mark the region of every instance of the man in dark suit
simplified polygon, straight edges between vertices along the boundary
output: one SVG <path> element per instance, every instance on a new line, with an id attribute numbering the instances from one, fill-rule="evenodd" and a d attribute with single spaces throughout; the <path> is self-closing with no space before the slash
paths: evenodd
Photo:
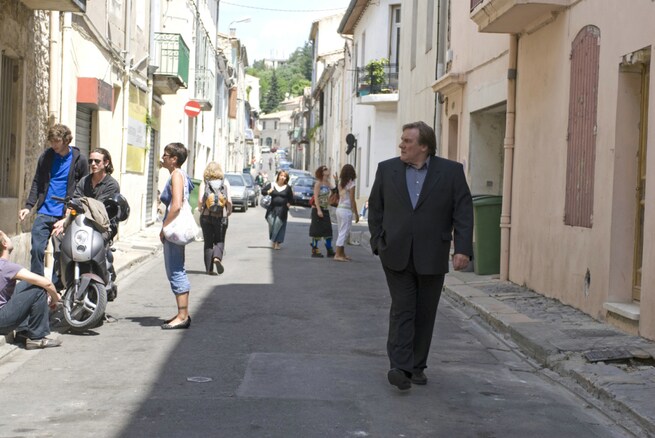
<path id="1" fill-rule="evenodd" d="M 462 165 L 436 156 L 436 139 L 433 129 L 422 121 L 404 125 L 400 146 L 400 156 L 379 163 L 369 200 L 369 224 L 371 248 L 374 254 L 379 255 L 386 277 L 391 297 L 390 321 L 387 348 L 391 368 L 388 374 L 388 382 L 402 390 L 409 389 L 412 383 L 423 385 L 428 382 L 424 372 L 430 347 L 437 308 L 448 267 L 450 247 L 454 236 L 453 268 L 458 271 L 467 267 L 472 253 L 473 214 L 471 197 Z"/>

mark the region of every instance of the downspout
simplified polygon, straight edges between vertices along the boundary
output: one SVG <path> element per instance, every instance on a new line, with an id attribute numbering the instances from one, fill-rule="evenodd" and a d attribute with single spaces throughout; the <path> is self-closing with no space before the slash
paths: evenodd
<path id="1" fill-rule="evenodd" d="M 61 72 L 59 64 L 61 52 L 60 51 L 60 30 L 59 21 L 60 15 L 58 11 L 51 11 L 50 16 L 49 43 L 49 84 L 48 107 L 48 124 L 51 126 L 60 121 L 59 105 L 60 95 L 60 90 L 59 86 L 61 83 L 59 76 Z"/>
<path id="2" fill-rule="evenodd" d="M 70 96 L 73 95 L 71 88 L 74 78 L 70 78 L 72 70 L 69 66 L 73 65 L 70 52 L 71 51 L 72 25 L 72 13 L 66 12 L 63 16 L 62 41 L 61 45 L 60 86 L 60 92 L 59 101 L 60 109 L 59 111 L 61 120 L 68 120 L 71 114 L 70 107 Z M 73 120 L 75 120 L 75 112 L 72 112 Z"/>
<path id="3" fill-rule="evenodd" d="M 435 76 L 435 80 L 437 80 L 443 76 L 445 68 L 444 63 L 444 55 L 446 46 L 444 42 L 445 38 L 445 30 L 447 26 L 447 13 L 448 9 L 447 4 L 449 0 L 438 0 L 437 23 L 437 34 Z M 438 156 L 441 149 L 442 125 L 442 116 L 443 106 L 440 93 L 435 93 L 434 129 L 437 142 L 437 154 Z"/>
<path id="4" fill-rule="evenodd" d="M 504 143 L 504 176 L 501 218 L 500 222 L 501 232 L 500 281 L 509 281 L 509 268 L 511 225 L 511 208 L 513 177 L 513 156 L 515 145 L 516 89 L 517 69 L 518 47 L 518 35 L 510 35 L 508 62 L 506 129 Z"/>
<path id="5" fill-rule="evenodd" d="M 122 85 L 123 89 L 122 122 L 121 157 L 120 161 L 121 165 L 119 177 L 119 183 L 123 184 L 122 177 L 126 174 L 127 166 L 127 152 L 129 124 L 130 80 L 131 71 L 130 58 L 131 34 L 131 10 L 132 4 L 131 0 L 125 1 L 125 28 L 123 52 L 123 81 Z"/>

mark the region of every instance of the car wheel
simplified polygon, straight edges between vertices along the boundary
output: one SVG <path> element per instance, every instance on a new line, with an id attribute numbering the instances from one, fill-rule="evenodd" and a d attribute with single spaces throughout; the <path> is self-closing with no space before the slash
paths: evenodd
<path id="1" fill-rule="evenodd" d="M 245 202 L 243 205 L 243 211 L 244 213 L 247 212 L 249 204 L 247 203 L 249 202 Z"/>

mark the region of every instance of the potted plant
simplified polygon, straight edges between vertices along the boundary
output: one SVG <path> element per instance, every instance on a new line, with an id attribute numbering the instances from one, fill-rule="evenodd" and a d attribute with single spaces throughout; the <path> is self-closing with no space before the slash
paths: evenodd
<path id="1" fill-rule="evenodd" d="M 389 60 L 385 58 L 381 58 L 379 59 L 375 59 L 368 62 L 365 67 L 366 75 L 366 82 L 369 86 L 370 93 L 380 93 L 383 88 L 387 88 L 387 69 L 389 65 Z"/>

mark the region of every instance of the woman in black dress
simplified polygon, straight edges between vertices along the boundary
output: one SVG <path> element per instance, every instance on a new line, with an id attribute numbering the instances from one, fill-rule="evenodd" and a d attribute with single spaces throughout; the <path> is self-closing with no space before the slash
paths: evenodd
<path id="1" fill-rule="evenodd" d="M 318 244 L 321 239 L 325 239 L 326 252 L 328 257 L 335 257 L 335 252 L 332 246 L 332 227 L 329 210 L 329 204 L 328 200 L 333 188 L 330 182 L 330 172 L 327 166 L 320 166 L 315 172 L 316 182 L 314 186 L 313 202 L 311 214 L 311 219 L 309 235 L 312 239 L 311 244 L 312 249 L 311 256 L 320 258 L 324 257 L 318 248 Z"/>
<path id="2" fill-rule="evenodd" d="M 289 174 L 285 171 L 280 171 L 277 175 L 274 183 L 266 185 L 262 191 L 263 195 L 271 195 L 271 202 L 266 212 L 266 217 L 269 227 L 269 237 L 272 243 L 272 249 L 279 250 L 284 240 L 285 235 L 289 208 L 293 199 L 293 193 L 291 188 L 288 184 L 289 178 Z"/>

